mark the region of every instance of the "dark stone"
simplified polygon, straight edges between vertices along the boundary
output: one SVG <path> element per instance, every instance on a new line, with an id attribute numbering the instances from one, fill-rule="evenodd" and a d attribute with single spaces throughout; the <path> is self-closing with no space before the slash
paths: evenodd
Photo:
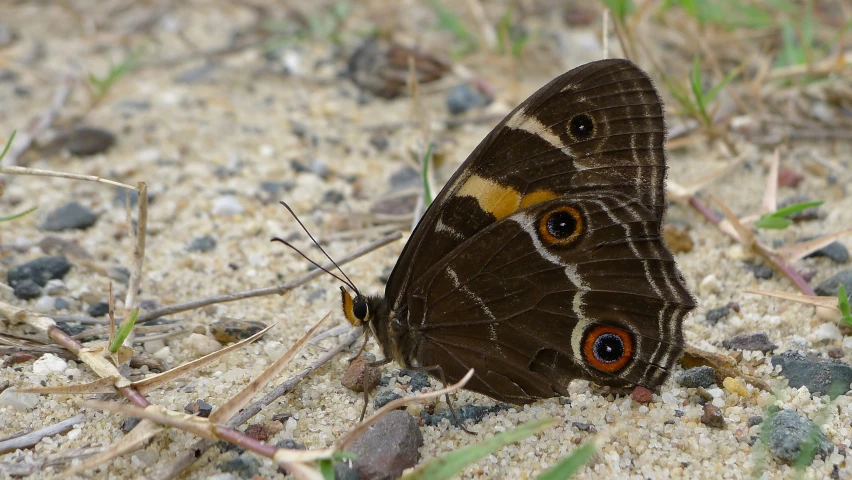
<path id="1" fill-rule="evenodd" d="M 757 264 L 747 263 L 747 262 L 743 264 L 744 268 L 752 273 L 755 278 L 760 279 L 769 279 L 773 277 L 774 271 L 769 267 L 763 265 Z"/>
<path id="2" fill-rule="evenodd" d="M 293 417 L 293 413 L 281 413 L 273 415 L 272 419 L 273 421 L 277 421 L 282 423 L 286 423 L 289 419 Z"/>
<path id="3" fill-rule="evenodd" d="M 70 304 L 70 302 L 64 298 L 58 297 L 55 300 L 54 308 L 58 310 L 69 308 Z"/>
<path id="4" fill-rule="evenodd" d="M 732 350 L 760 351 L 765 353 L 770 352 L 778 348 L 778 346 L 770 341 L 766 333 L 760 332 L 755 333 L 738 335 L 722 342 L 722 347 Z"/>
<path id="5" fill-rule="evenodd" d="M 839 359 L 843 357 L 844 356 L 844 352 L 842 348 L 840 347 L 833 347 L 828 349 L 826 353 L 827 353 L 828 357 L 834 359 Z"/>
<path id="6" fill-rule="evenodd" d="M 838 289 L 839 285 L 843 285 L 848 296 L 852 296 L 852 270 L 845 270 L 840 272 L 825 280 L 815 287 L 816 294 L 822 296 L 837 296 Z"/>
<path id="7" fill-rule="evenodd" d="M 65 321 L 57 321 L 55 326 L 70 336 L 74 336 L 84 332 L 88 329 L 86 326 L 81 324 L 64 322 Z"/>
<path id="8" fill-rule="evenodd" d="M 272 196 L 276 195 L 280 192 L 289 192 L 295 187 L 295 183 L 291 181 L 265 181 L 260 184 L 260 189 Z"/>
<path id="9" fill-rule="evenodd" d="M 706 366 L 700 366 L 684 370 L 678 378 L 678 384 L 687 388 L 693 388 L 702 387 L 707 388 L 716 383 L 716 372 L 712 367 Z"/>
<path id="10" fill-rule="evenodd" d="M 763 417 L 758 415 L 753 415 L 748 418 L 747 423 L 749 427 L 761 424 L 763 421 Z"/>
<path id="11" fill-rule="evenodd" d="M 101 302 L 98 302 L 90 306 L 87 310 L 88 314 L 93 317 L 100 317 L 109 314 L 109 303 L 104 301 Z"/>
<path id="12" fill-rule="evenodd" d="M 248 436 L 256 440 L 264 442 L 268 440 L 270 436 L 268 429 L 262 424 L 257 423 L 249 425 L 245 428 L 244 433 Z"/>
<path id="13" fill-rule="evenodd" d="M 468 404 L 462 406 L 456 409 L 456 413 L 460 422 L 464 425 L 469 419 L 474 425 L 480 422 L 489 414 L 495 413 L 512 408 L 509 404 L 499 403 L 493 406 L 483 406 Z M 457 426 L 454 418 L 449 410 L 438 414 L 430 414 L 425 409 L 421 411 L 421 418 L 426 425 L 431 426 L 438 425 L 442 420 L 446 420 L 452 425 Z"/>
<path id="14" fill-rule="evenodd" d="M 791 463 L 799 461 L 802 454 L 812 449 L 821 456 L 828 456 L 833 450 L 833 444 L 829 442 L 818 426 L 802 415 L 789 409 L 785 409 L 774 413 L 768 418 L 763 427 L 766 432 L 765 438 L 770 452 L 784 462 Z M 806 459 L 808 464 L 812 463 L 813 457 Z"/>
<path id="15" fill-rule="evenodd" d="M 213 250 L 216 246 L 216 240 L 213 236 L 208 234 L 203 236 L 194 238 L 191 242 L 187 249 L 188 251 L 193 252 L 207 252 Z"/>
<path id="16" fill-rule="evenodd" d="M 106 268 L 105 272 L 108 277 L 114 280 L 125 285 L 129 284 L 131 273 L 129 269 L 123 266 L 111 266 Z"/>
<path id="17" fill-rule="evenodd" d="M 7 275 L 8 284 L 13 287 L 17 286 L 21 281 L 30 280 L 41 287 L 45 286 L 48 281 L 52 279 L 62 279 L 72 266 L 64 256 L 53 256 L 51 257 L 43 257 L 17 266 L 10 269 Z"/>
<path id="18" fill-rule="evenodd" d="M 581 431 L 584 431 L 593 433 L 597 433 L 597 430 L 595 426 L 586 423 L 578 422 L 572 422 L 572 426 L 577 429 Z"/>
<path id="19" fill-rule="evenodd" d="M 473 86 L 467 83 L 462 83 L 451 88 L 447 95 L 446 102 L 447 107 L 451 114 L 456 115 L 463 113 L 470 110 L 488 105 L 492 99 Z"/>
<path id="20" fill-rule="evenodd" d="M 334 473 L 334 480 L 360 480 L 361 478 L 356 470 L 346 461 L 341 461 L 333 463 Z"/>
<path id="21" fill-rule="evenodd" d="M 719 407 L 715 406 L 710 402 L 706 402 L 703 407 L 703 414 L 700 419 L 701 423 L 707 425 L 708 427 L 720 429 L 725 427 L 725 420 Z"/>
<path id="22" fill-rule="evenodd" d="M 397 375 L 398 377 L 409 376 L 408 386 L 410 392 L 418 392 L 429 387 L 430 383 L 428 375 L 424 372 L 417 371 L 406 369 L 400 369 Z"/>
<path id="23" fill-rule="evenodd" d="M 387 149 L 389 145 L 389 140 L 383 135 L 377 134 L 370 137 L 369 141 L 371 145 L 381 152 Z"/>
<path id="24" fill-rule="evenodd" d="M 232 319 L 227 319 L 215 322 L 210 325 L 210 331 L 216 340 L 223 344 L 233 343 L 248 338 L 267 327 L 263 323 L 256 321 L 248 321 Z"/>
<path id="25" fill-rule="evenodd" d="M 392 191 L 407 189 L 421 185 L 422 179 L 421 174 L 417 170 L 410 166 L 406 165 L 393 173 L 389 178 L 391 190 Z"/>
<path id="26" fill-rule="evenodd" d="M 296 450 L 306 450 L 306 446 L 299 442 L 292 439 L 285 439 L 276 443 L 276 447 Z"/>
<path id="27" fill-rule="evenodd" d="M 849 253 L 847 248 L 842 244 L 836 241 L 835 241 L 822 248 L 806 256 L 805 258 L 816 257 L 827 257 L 838 264 L 847 263 L 849 259 Z"/>
<path id="28" fill-rule="evenodd" d="M 327 204 L 337 204 L 343 201 L 346 197 L 342 193 L 336 190 L 329 190 L 324 193 L 321 202 Z"/>
<path id="29" fill-rule="evenodd" d="M 379 393 L 374 400 L 373 404 L 375 409 L 377 410 L 381 408 L 388 403 L 397 399 L 402 398 L 399 394 L 388 390 L 386 390 Z"/>
<path id="30" fill-rule="evenodd" d="M 74 229 L 84 230 L 90 227 L 96 223 L 98 216 L 88 208 L 75 201 L 72 201 L 50 212 L 42 224 L 41 229 L 48 231 L 60 231 Z"/>
<path id="31" fill-rule="evenodd" d="M 420 458 L 419 449 L 423 444 L 423 438 L 416 419 L 405 411 L 396 410 L 383 417 L 354 440 L 347 450 L 358 457 L 353 462 L 353 466 L 360 478 L 374 480 L 393 480 L 399 478 L 404 470 L 415 466 Z"/>
<path id="32" fill-rule="evenodd" d="M 218 464 L 217 466 L 223 473 L 234 473 L 245 479 L 251 478 L 258 474 L 258 470 L 261 465 L 260 461 L 256 459 L 253 455 L 244 452 L 237 457 L 227 461 Z"/>
<path id="33" fill-rule="evenodd" d="M 184 407 L 184 411 L 189 414 L 194 415 L 205 418 L 208 418 L 211 413 L 212 413 L 213 407 L 212 405 L 202 399 L 199 399 L 194 402 L 189 403 Z"/>
<path id="34" fill-rule="evenodd" d="M 713 325 L 717 324 L 721 320 L 726 316 L 727 316 L 730 310 L 728 306 L 723 306 L 721 307 L 713 308 L 706 313 L 706 318 L 707 322 Z"/>
<path id="35" fill-rule="evenodd" d="M 122 425 L 122 429 L 123 431 L 128 432 L 132 430 L 141 420 L 140 418 L 128 417 L 126 418 L 125 418 Z"/>
<path id="36" fill-rule="evenodd" d="M 71 154 L 79 156 L 89 156 L 104 152 L 112 146 L 115 142 L 115 135 L 107 130 L 95 127 L 78 127 L 69 133 L 64 140 L 64 146 Z"/>
<path id="37" fill-rule="evenodd" d="M 27 280 L 20 281 L 14 288 L 13 292 L 16 297 L 22 300 L 28 300 L 40 297 L 42 293 L 42 288 L 32 280 L 26 279 Z"/>
<path id="38" fill-rule="evenodd" d="M 839 361 L 808 356 L 798 351 L 787 351 L 772 358 L 771 362 L 773 366 L 782 365 L 781 375 L 789 380 L 789 387 L 798 388 L 805 386 L 812 394 L 829 395 L 832 399 L 849 391 L 849 387 L 852 382 L 852 367 Z"/>
<path id="39" fill-rule="evenodd" d="M 632 400 L 638 403 L 643 404 L 651 403 L 653 400 L 653 392 L 649 389 L 641 385 L 634 387 L 630 395 Z"/>

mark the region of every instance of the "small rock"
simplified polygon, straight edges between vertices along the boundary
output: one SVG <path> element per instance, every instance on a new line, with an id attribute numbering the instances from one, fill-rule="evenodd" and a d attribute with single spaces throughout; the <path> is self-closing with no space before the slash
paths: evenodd
<path id="1" fill-rule="evenodd" d="M 844 270 L 825 280 L 815 287 L 816 294 L 822 296 L 832 296 L 836 297 L 839 285 L 843 285 L 848 296 L 852 296 L 852 270 Z"/>
<path id="2" fill-rule="evenodd" d="M 10 286 L 15 287 L 21 282 L 30 280 L 40 287 L 44 287 L 49 280 L 54 279 L 62 279 L 72 266 L 64 256 L 53 256 L 51 257 L 42 257 L 32 261 L 17 266 L 10 269 L 7 275 L 7 281 Z"/>
<path id="3" fill-rule="evenodd" d="M 261 464 L 252 454 L 244 453 L 237 457 L 227 461 L 218 464 L 217 466 L 222 472 L 229 473 L 235 473 L 244 479 L 248 479 L 257 475 Z"/>
<path id="4" fill-rule="evenodd" d="M 333 464 L 334 472 L 334 480 L 361 480 L 361 478 L 356 470 L 346 461 L 338 461 Z"/>
<path id="5" fill-rule="evenodd" d="M 131 417 L 127 417 L 123 422 L 122 426 L 122 430 L 126 432 L 128 432 L 132 430 L 141 420 L 140 418 Z"/>
<path id="6" fill-rule="evenodd" d="M 46 375 L 52 372 L 56 372 L 60 373 L 65 371 L 68 367 L 67 362 L 61 358 L 51 353 L 47 353 L 33 363 L 33 372 L 37 375 Z"/>
<path id="7" fill-rule="evenodd" d="M 122 284 L 127 285 L 129 284 L 131 273 L 127 267 L 121 266 L 110 266 L 105 269 L 105 272 L 108 277 Z"/>
<path id="8" fill-rule="evenodd" d="M 468 83 L 462 83 L 451 88 L 447 94 L 446 103 L 448 109 L 452 115 L 457 115 L 476 108 L 486 106 L 493 100 L 479 89 Z"/>
<path id="9" fill-rule="evenodd" d="M 665 242 L 673 253 L 685 253 L 689 252 L 693 249 L 694 245 L 688 231 L 684 228 L 669 224 L 664 225 L 663 235 Z"/>
<path id="10" fill-rule="evenodd" d="M 87 326 L 77 323 L 70 323 L 63 321 L 58 321 L 55 326 L 70 336 L 74 336 L 82 333 L 87 330 Z"/>
<path id="11" fill-rule="evenodd" d="M 52 297 L 48 296 L 41 296 L 36 302 L 33 308 L 36 311 L 42 313 L 47 313 L 51 312 L 55 309 L 56 299 Z"/>
<path id="12" fill-rule="evenodd" d="M 204 400 L 199 398 L 194 402 L 189 403 L 184 407 L 184 411 L 189 414 L 194 415 L 205 418 L 208 418 L 212 412 L 213 406 Z"/>
<path id="13" fill-rule="evenodd" d="M 703 414 L 700 419 L 701 423 L 707 425 L 708 427 L 720 429 L 725 427 L 725 420 L 720 409 L 711 402 L 706 402 L 703 407 Z"/>
<path id="14" fill-rule="evenodd" d="M 35 408 L 40 403 L 39 395 L 35 394 L 21 393 L 17 393 L 7 389 L 0 393 L 0 407 L 11 407 L 18 411 L 30 410 Z"/>
<path id="15" fill-rule="evenodd" d="M 337 204 L 345 200 L 345 196 L 340 192 L 336 190 L 328 190 L 323 194 L 321 202 L 324 204 Z"/>
<path id="16" fill-rule="evenodd" d="M 95 127 L 77 127 L 64 138 L 64 146 L 71 154 L 79 156 L 89 156 L 104 152 L 110 148 L 115 142 L 115 135 L 107 130 Z"/>
<path id="17" fill-rule="evenodd" d="M 59 279 L 51 279 L 45 284 L 44 289 L 44 294 L 52 296 L 59 296 L 68 293 L 68 289 L 63 281 Z"/>
<path id="18" fill-rule="evenodd" d="M 831 322 L 821 324 L 815 330 L 813 334 L 817 342 L 828 342 L 839 341 L 843 339 L 843 334 L 835 323 Z"/>
<path id="19" fill-rule="evenodd" d="M 260 424 L 252 424 L 247 426 L 244 432 L 246 435 L 259 441 L 265 442 L 269 439 L 270 435 L 267 429 L 264 425 Z"/>
<path id="20" fill-rule="evenodd" d="M 254 321 L 249 321 L 234 319 L 225 319 L 215 322 L 210 325 L 210 331 L 214 338 L 223 344 L 234 343 L 250 337 L 267 327 L 262 322 Z"/>
<path id="21" fill-rule="evenodd" d="M 59 297 L 60 298 L 55 298 L 54 308 L 57 310 L 61 310 L 64 309 L 69 308 L 70 304 L 71 303 L 67 300 L 63 298 Z"/>
<path id="22" fill-rule="evenodd" d="M 216 246 L 216 241 L 214 237 L 208 234 L 203 236 L 194 238 L 191 242 L 187 249 L 188 251 L 193 252 L 207 252 L 213 250 Z"/>
<path id="23" fill-rule="evenodd" d="M 90 306 L 87 310 L 88 314 L 93 317 L 100 317 L 109 314 L 109 302 L 102 301 L 94 304 Z"/>
<path id="24" fill-rule="evenodd" d="M 28 300 L 40 297 L 42 293 L 42 288 L 30 279 L 26 279 L 15 285 L 13 292 L 16 297 L 23 300 Z"/>
<path id="25" fill-rule="evenodd" d="M 48 235 L 39 242 L 39 248 L 47 255 L 60 255 L 92 260 L 93 256 L 75 241 L 61 238 L 57 236 Z"/>
<path id="26" fill-rule="evenodd" d="M 717 293 L 721 291 L 722 287 L 721 283 L 714 274 L 709 274 L 702 279 L 698 287 L 699 291 L 707 293 Z"/>
<path id="27" fill-rule="evenodd" d="M 37 356 L 26 352 L 15 352 L 5 358 L 2 364 L 3 368 L 19 364 L 28 362 L 34 360 L 38 358 Z"/>
<path id="28" fill-rule="evenodd" d="M 265 181 L 260 183 L 260 187 L 262 191 L 267 193 L 269 196 L 273 197 L 277 195 L 281 192 L 289 192 L 295 187 L 295 183 L 291 181 Z"/>
<path id="29" fill-rule="evenodd" d="M 849 251 L 842 243 L 835 241 L 822 248 L 806 256 L 805 258 L 818 257 L 827 257 L 836 263 L 842 264 L 849 262 Z"/>
<path id="30" fill-rule="evenodd" d="M 239 200 L 234 195 L 223 195 L 213 200 L 212 213 L 216 216 L 228 217 L 242 214 L 245 210 Z"/>
<path id="31" fill-rule="evenodd" d="M 332 173 L 327 164 L 315 158 L 311 158 L 308 165 L 306 165 L 300 161 L 296 160 L 291 161 L 291 166 L 293 170 L 299 173 L 312 173 L 317 176 L 323 178 L 328 178 Z"/>
<path id="32" fill-rule="evenodd" d="M 761 424 L 763 421 L 763 417 L 759 415 L 754 415 L 749 417 L 747 421 L 747 425 L 750 427 Z"/>
<path id="33" fill-rule="evenodd" d="M 347 450 L 358 457 L 353 462 L 353 466 L 360 478 L 374 480 L 391 480 L 399 478 L 403 471 L 416 465 L 420 458 L 419 448 L 423 445 L 423 438 L 416 419 L 405 411 L 396 410 L 379 419 L 376 423 L 356 438 Z"/>
<path id="34" fill-rule="evenodd" d="M 715 325 L 721 320 L 728 315 L 730 310 L 728 306 L 722 306 L 709 310 L 706 314 L 706 319 L 709 324 Z"/>
<path id="35" fill-rule="evenodd" d="M 638 403 L 643 404 L 651 403 L 653 399 L 653 392 L 645 387 L 641 386 L 636 386 L 633 390 L 631 395 L 632 400 Z"/>
<path id="36" fill-rule="evenodd" d="M 469 421 L 476 424 L 482 421 L 487 415 L 505 410 L 512 406 L 504 403 L 499 403 L 492 406 L 484 406 L 468 404 L 462 406 L 455 411 L 459 421 L 464 424 Z M 452 414 L 452 412 L 448 410 L 438 414 L 429 413 L 426 409 L 422 409 L 420 415 L 425 425 L 432 426 L 439 425 L 441 421 L 446 420 L 453 426 L 458 426 Z"/>
<path id="37" fill-rule="evenodd" d="M 282 424 L 286 423 L 289 419 L 293 417 L 293 413 L 281 413 L 273 415 L 272 420 L 275 421 L 281 422 Z"/>
<path id="38" fill-rule="evenodd" d="M 778 174 L 778 186 L 783 187 L 787 187 L 794 188 L 798 186 L 800 182 L 804 179 L 804 175 L 797 171 L 790 168 L 784 167 L 780 167 Z"/>
<path id="39" fill-rule="evenodd" d="M 379 134 L 373 134 L 369 139 L 370 144 L 378 151 L 381 152 L 386 150 L 390 143 L 386 136 Z"/>
<path id="40" fill-rule="evenodd" d="M 419 392 L 429 387 L 430 383 L 428 375 L 424 372 L 407 369 L 400 369 L 397 373 L 397 377 L 409 377 L 407 384 L 410 392 Z"/>
<path id="41" fill-rule="evenodd" d="M 214 339 L 201 334 L 192 333 L 182 342 L 192 351 L 203 356 L 218 351 L 224 346 Z"/>
<path id="42" fill-rule="evenodd" d="M 597 430 L 595 426 L 586 423 L 578 422 L 572 422 L 572 426 L 577 429 L 581 431 L 584 431 L 593 433 L 597 433 Z"/>
<path id="43" fill-rule="evenodd" d="M 829 358 L 835 359 L 839 359 L 843 357 L 844 356 L 844 352 L 842 348 L 840 347 L 833 347 L 828 349 L 827 354 Z"/>
<path id="44" fill-rule="evenodd" d="M 388 403 L 397 399 L 402 398 L 400 394 L 387 390 L 385 390 L 377 394 L 373 404 L 376 410 L 380 409 Z"/>
<path id="45" fill-rule="evenodd" d="M 783 409 L 771 415 L 763 427 L 766 431 L 767 445 L 771 453 L 787 463 L 798 462 L 804 448 L 808 447 L 808 442 L 816 442 L 815 453 L 825 457 L 833 451 L 833 445 L 827 439 L 818 426 L 802 415 L 788 409 Z M 807 461 L 807 465 L 811 463 L 812 458 Z"/>
<path id="46" fill-rule="evenodd" d="M 708 388 L 716 383 L 716 372 L 712 367 L 706 366 L 699 366 L 685 370 L 684 370 L 678 378 L 678 384 L 687 388 L 694 388 L 701 387 Z"/>
<path id="47" fill-rule="evenodd" d="M 766 333 L 760 332 L 755 333 L 744 334 L 733 337 L 722 342 L 722 347 L 732 350 L 757 351 L 768 353 L 778 348 L 778 346 L 770 341 Z"/>
<path id="48" fill-rule="evenodd" d="M 726 377 L 723 381 L 723 387 L 730 392 L 735 393 L 742 397 L 749 397 L 750 393 L 747 388 L 745 383 L 739 378 Z"/>
<path id="49" fill-rule="evenodd" d="M 368 392 L 374 389 L 378 385 L 381 376 L 379 371 L 375 368 L 368 366 L 373 360 L 363 355 L 351 361 L 341 380 L 343 386 L 355 392 L 362 392 L 366 389 Z"/>
<path id="50" fill-rule="evenodd" d="M 87 229 L 96 223 L 98 216 L 88 208 L 75 201 L 71 201 L 48 214 L 41 226 L 41 230 L 52 231 L 60 231 L 76 229 L 81 230 Z"/>
<path id="51" fill-rule="evenodd" d="M 769 267 L 762 265 L 745 262 L 743 265 L 745 269 L 751 272 L 755 278 L 760 279 L 770 279 L 774 275 L 774 271 Z"/>
<path id="52" fill-rule="evenodd" d="M 829 395 L 832 399 L 847 392 L 852 381 L 852 367 L 836 360 L 830 360 L 806 355 L 798 351 L 787 351 L 772 358 L 771 362 L 773 366 L 782 365 L 781 375 L 789 380 L 789 385 L 794 388 L 806 387 L 812 394 Z"/>
<path id="53" fill-rule="evenodd" d="M 422 180 L 420 172 L 410 166 L 406 165 L 393 173 L 389 178 L 390 184 L 390 191 L 394 191 L 405 190 L 419 185 Z"/>
<path id="54" fill-rule="evenodd" d="M 298 441 L 291 439 L 285 439 L 276 443 L 276 447 L 297 450 L 306 450 L 306 446 Z"/>

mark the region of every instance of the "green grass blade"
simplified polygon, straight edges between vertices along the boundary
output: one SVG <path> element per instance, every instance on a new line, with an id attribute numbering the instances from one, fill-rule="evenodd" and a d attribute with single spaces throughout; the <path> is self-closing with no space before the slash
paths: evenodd
<path id="1" fill-rule="evenodd" d="M 137 307 L 131 312 L 129 316 L 121 325 L 117 331 L 115 336 L 109 346 L 109 351 L 112 353 L 116 353 L 130 333 L 134 325 L 140 309 Z"/>
<path id="2" fill-rule="evenodd" d="M 12 133 L 5 146 L 2 153 L 0 155 L 0 161 L 1 163 L 3 159 L 8 152 L 14 139 L 16 135 L 16 130 L 13 130 Z"/>
<path id="3" fill-rule="evenodd" d="M 704 94 L 705 101 L 708 103 L 713 102 L 722 88 L 723 88 L 740 73 L 741 68 L 737 68 L 724 77 L 719 83 Z"/>
<path id="4" fill-rule="evenodd" d="M 422 172 L 422 176 L 424 188 L 424 194 L 425 206 L 428 207 L 430 206 L 433 200 L 432 196 L 429 182 L 428 171 L 432 155 L 433 144 L 431 141 L 428 146 L 425 154 L 423 159 Z"/>
<path id="5" fill-rule="evenodd" d="M 626 20 L 627 17 L 635 11 L 635 5 L 632 0 L 603 0 L 603 2 L 616 18 L 623 24 Z"/>
<path id="6" fill-rule="evenodd" d="M 474 48 L 476 44 L 476 40 L 474 36 L 463 23 L 461 19 L 448 9 L 438 0 L 430 0 L 429 3 L 438 18 L 439 26 L 444 29 L 449 30 L 463 44 L 462 49 L 465 52 Z"/>
<path id="7" fill-rule="evenodd" d="M 573 451 L 570 455 L 561 460 L 554 466 L 537 477 L 537 480 L 564 480 L 569 478 L 575 474 L 579 469 L 583 467 L 597 450 L 596 441 L 592 440 L 586 442 L 578 448 Z"/>
<path id="8" fill-rule="evenodd" d="M 433 459 L 403 477 L 399 480 L 439 480 L 452 478 L 467 466 L 481 459 L 503 447 L 539 432 L 556 422 L 552 419 L 545 419 L 527 423 L 493 436 L 481 442 Z"/>
<path id="9" fill-rule="evenodd" d="M 786 218 L 782 217 L 778 217 L 771 214 L 763 216 L 755 222 L 754 226 L 758 228 L 769 229 L 784 229 L 792 225 L 792 221 Z"/>
<path id="10" fill-rule="evenodd" d="M 690 85 L 695 99 L 695 103 L 698 111 L 707 124 L 709 124 L 710 120 L 707 114 L 705 100 L 702 86 L 701 67 L 700 57 L 696 55 L 693 60 L 693 67 L 690 76 Z"/>
<path id="11" fill-rule="evenodd" d="M 841 313 L 843 321 L 852 327 L 852 312 L 850 312 L 850 304 L 844 287 L 841 283 L 838 287 L 838 307 Z"/>
<path id="12" fill-rule="evenodd" d="M 22 217 L 34 211 L 39 207 L 35 206 L 28 209 L 26 210 L 17 214 L 9 215 L 11 216 L 0 217 L 0 222 L 4 222 L 14 220 L 18 218 Z"/>
<path id="13" fill-rule="evenodd" d="M 804 202 L 798 203 L 784 207 L 779 209 L 775 212 L 769 215 L 775 216 L 784 217 L 797 213 L 801 212 L 809 208 L 818 206 L 822 205 L 825 201 L 810 201 L 808 202 Z"/>

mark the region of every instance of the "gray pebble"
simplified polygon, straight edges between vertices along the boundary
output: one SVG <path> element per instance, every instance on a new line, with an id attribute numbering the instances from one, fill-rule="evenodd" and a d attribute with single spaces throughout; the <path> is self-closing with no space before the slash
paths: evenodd
<path id="1" fill-rule="evenodd" d="M 838 291 L 839 285 L 843 285 L 848 296 L 852 296 L 852 270 L 845 270 L 839 272 L 817 285 L 814 289 L 817 295 L 824 296 L 836 296 Z"/>
<path id="2" fill-rule="evenodd" d="M 100 317 L 108 314 L 109 310 L 109 303 L 104 301 L 98 302 L 90 306 L 87 310 L 88 314 L 93 317 Z"/>
<path id="3" fill-rule="evenodd" d="M 397 399 L 402 398 L 399 394 L 388 390 L 386 390 L 379 393 L 374 400 L 373 405 L 376 410 L 381 408 L 388 403 Z"/>
<path id="4" fill-rule="evenodd" d="M 213 250 L 216 246 L 216 240 L 213 236 L 208 234 L 203 236 L 194 238 L 191 242 L 187 249 L 188 251 L 193 252 L 207 252 Z"/>
<path id="5" fill-rule="evenodd" d="M 86 207 L 75 201 L 71 201 L 48 214 L 41 226 L 42 230 L 51 231 L 59 231 L 75 229 L 83 230 L 88 228 L 95 224 L 98 218 L 96 214 Z"/>
<path id="6" fill-rule="evenodd" d="M 814 452 L 824 457 L 832 453 L 834 446 L 827 439 L 818 426 L 799 413 L 788 409 L 784 409 L 770 415 L 764 426 L 766 433 L 767 445 L 771 453 L 783 461 L 790 463 L 796 462 L 803 453 L 803 447 L 809 446 L 804 442 L 816 442 Z M 812 457 L 806 463 L 811 464 Z"/>
<path id="7" fill-rule="evenodd" d="M 79 156 L 89 156 L 104 152 L 112 146 L 115 142 L 115 135 L 109 131 L 101 128 L 100 127 L 79 127 L 70 132 L 65 139 L 65 147 L 71 154 Z"/>
<path id="8" fill-rule="evenodd" d="M 23 300 L 28 300 L 40 297 L 42 293 L 42 288 L 32 280 L 26 279 L 27 280 L 20 281 L 14 288 L 13 292 L 16 297 Z"/>
<path id="9" fill-rule="evenodd" d="M 770 341 L 766 333 L 760 332 L 755 333 L 738 335 L 722 342 L 722 346 L 728 349 L 735 350 L 758 351 L 766 353 L 774 350 L 778 348 L 778 346 Z"/>
<path id="10" fill-rule="evenodd" d="M 763 421 L 763 417 L 758 415 L 753 415 L 748 418 L 747 423 L 749 427 L 761 424 Z"/>
<path id="11" fill-rule="evenodd" d="M 15 287 L 21 282 L 28 280 L 32 281 L 40 287 L 44 287 L 50 279 L 62 279 L 72 266 L 64 256 L 52 256 L 50 257 L 42 257 L 26 263 L 17 266 L 10 269 L 7 275 L 7 281 L 10 286 Z"/>
<path id="12" fill-rule="evenodd" d="M 678 384 L 687 388 L 693 388 L 702 387 L 707 388 L 716 383 L 716 373 L 714 369 L 708 366 L 700 366 L 698 367 L 691 368 L 682 372 L 678 379 Z"/>
<path id="13" fill-rule="evenodd" d="M 462 83 L 451 88 L 447 95 L 446 102 L 447 107 L 451 114 L 457 115 L 473 109 L 488 105 L 492 100 L 478 89 L 467 83 Z"/>
<path id="14" fill-rule="evenodd" d="M 782 365 L 781 375 L 788 379 L 790 388 L 798 388 L 805 386 L 812 394 L 829 395 L 832 399 L 847 392 L 852 381 L 852 367 L 837 360 L 824 359 L 806 355 L 798 351 L 787 351 L 772 358 L 771 362 L 773 366 Z"/>
<path id="15" fill-rule="evenodd" d="M 218 464 L 217 466 L 222 472 L 229 473 L 235 473 L 245 480 L 258 474 L 258 470 L 261 465 L 260 461 L 251 454 L 247 453 L 242 453 L 237 457 L 227 461 Z"/>
<path id="16" fill-rule="evenodd" d="M 754 275 L 755 278 L 760 279 L 770 279 L 774 275 L 774 271 L 769 267 L 760 264 L 744 263 L 743 266 Z"/>
<path id="17" fill-rule="evenodd" d="M 418 392 L 430 386 L 428 375 L 424 372 L 420 372 L 407 369 L 400 369 L 397 375 L 399 377 L 407 376 L 411 379 L 408 381 L 409 391 Z"/>
<path id="18" fill-rule="evenodd" d="M 847 263 L 849 259 L 849 253 L 847 248 L 839 242 L 835 241 L 826 246 L 806 256 L 805 258 L 816 257 L 827 257 L 836 263 Z"/>
<path id="19" fill-rule="evenodd" d="M 423 445 L 423 438 L 416 419 L 405 411 L 396 410 L 379 419 L 371 428 L 366 430 L 354 440 L 346 450 L 356 455 L 357 459 L 353 461 L 353 465 L 360 478 L 374 480 L 391 480 L 399 478 L 404 470 L 417 464 L 420 458 L 419 448 Z"/>
<path id="20" fill-rule="evenodd" d="M 721 307 L 713 308 L 706 313 L 706 318 L 707 322 L 713 325 L 717 324 L 721 320 L 728 315 L 731 309 L 727 306 L 723 306 Z"/>

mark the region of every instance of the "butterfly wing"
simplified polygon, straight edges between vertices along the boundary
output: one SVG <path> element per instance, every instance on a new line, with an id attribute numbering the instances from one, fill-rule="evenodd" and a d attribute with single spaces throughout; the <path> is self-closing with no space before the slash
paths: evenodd
<path id="1" fill-rule="evenodd" d="M 389 280 L 385 296 L 392 310 L 398 312 L 404 308 L 409 286 L 436 261 L 483 229 L 525 207 L 570 194 L 598 191 L 617 191 L 637 200 L 657 220 L 661 220 L 665 209 L 664 189 L 665 157 L 663 146 L 665 135 L 664 115 L 662 103 L 649 77 L 633 63 L 622 59 L 608 59 L 581 66 L 558 77 L 540 89 L 508 115 L 478 146 L 452 177 L 424 215 L 403 251 Z"/>
<path id="2" fill-rule="evenodd" d="M 408 297 L 408 327 L 417 347 L 414 357 L 421 366 L 441 365 L 448 381 L 457 381 L 472 367 L 476 373 L 466 388 L 512 403 L 526 403 L 538 398 L 564 395 L 571 379 L 583 378 L 611 386 L 645 385 L 652 388 L 662 382 L 682 349 L 681 321 L 694 305 L 672 256 L 660 237 L 660 222 L 638 198 L 618 192 L 580 192 L 522 209 L 488 226 L 457 247 L 417 278 Z"/>

